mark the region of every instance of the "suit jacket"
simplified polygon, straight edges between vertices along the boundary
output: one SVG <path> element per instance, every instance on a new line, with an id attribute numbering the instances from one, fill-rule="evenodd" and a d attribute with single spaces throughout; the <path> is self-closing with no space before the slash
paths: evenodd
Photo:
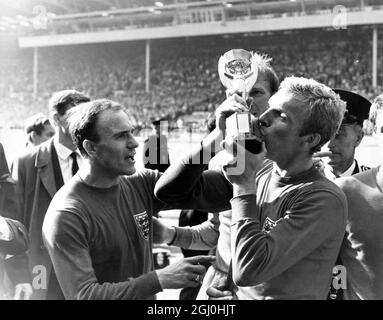
<path id="1" fill-rule="evenodd" d="M 4 216 L 9 226 L 14 237 L 12 241 L 0 241 L 0 294 L 12 296 L 12 286 L 21 283 L 29 281 L 29 275 L 24 272 L 20 269 L 21 263 L 7 267 L 9 262 L 16 261 L 26 261 L 26 253 L 28 242 L 26 230 L 20 222 L 6 218 L 19 217 L 15 186 L 15 182 L 11 177 L 2 144 L 0 142 L 0 215 Z M 5 260 L 6 255 L 16 255 L 9 259 Z M 9 279 L 11 282 L 5 281 L 5 278 Z"/>
<path id="2" fill-rule="evenodd" d="M 29 257 L 29 267 L 32 277 L 38 275 L 44 276 L 44 273 L 37 273 L 42 270 L 46 272 L 46 279 L 47 287 L 35 289 L 31 299 L 45 299 L 51 278 L 52 268 L 52 264 L 47 250 L 44 245 L 42 237 L 42 226 L 46 212 L 53 197 L 58 190 L 55 180 L 54 169 L 52 158 L 52 150 L 54 149 L 53 138 L 30 150 L 25 154 L 19 157 L 12 166 L 12 176 L 16 182 L 16 186 L 17 194 L 20 205 L 20 216 L 18 220 L 22 221 L 28 230 L 30 242 L 28 257 Z"/>
<path id="3" fill-rule="evenodd" d="M 15 215 L 17 210 L 18 210 L 15 189 L 15 181 L 11 177 L 5 155 L 3 147 L 0 142 L 0 210 L 0 214 L 6 217 L 11 217 Z"/>
<path id="4" fill-rule="evenodd" d="M 331 286 L 328 298 L 326 299 L 331 300 L 344 300 L 343 291 L 339 289 L 335 289 L 332 284 L 332 282 L 331 281 Z M 366 171 L 371 169 L 370 167 L 362 165 L 359 165 L 359 164 L 356 159 L 354 159 L 355 163 L 355 166 L 353 171 L 351 175 L 354 175 L 358 173 Z M 326 172 L 326 177 L 327 177 L 331 180 L 333 180 L 338 177 L 334 175 L 329 167 Z M 336 262 L 336 265 L 343 265 L 342 261 L 341 260 L 339 255 Z M 333 278 L 337 276 L 336 272 L 333 276 Z"/>
<path id="5" fill-rule="evenodd" d="M 13 270 L 7 270 L 7 260 L 4 259 L 6 255 L 12 254 L 17 255 L 24 253 L 28 247 L 28 238 L 27 233 L 24 226 L 19 222 L 8 218 L 4 218 L 10 230 L 12 235 L 12 239 L 8 241 L 0 240 L 0 299 L 12 299 L 13 295 L 13 285 L 15 284 L 12 278 Z"/>
<path id="6" fill-rule="evenodd" d="M 350 174 L 352 175 L 372 169 L 370 167 L 362 165 L 359 165 L 359 164 L 356 159 L 354 159 L 355 165 L 353 172 Z M 324 169 L 324 173 L 326 177 L 332 181 L 337 178 L 339 177 L 332 172 L 331 168 L 332 167 L 327 164 L 326 164 Z"/>
<path id="7" fill-rule="evenodd" d="M 164 172 L 170 165 L 170 161 L 169 157 L 168 148 L 167 137 L 162 134 L 160 136 L 153 134 L 144 140 L 143 151 L 143 159 L 144 167 L 148 169 L 157 170 L 160 172 Z"/>
<path id="8" fill-rule="evenodd" d="M 20 254 L 24 252 L 28 249 L 28 238 L 27 233 L 24 226 L 18 221 L 7 218 L 5 218 L 12 235 L 12 239 L 10 241 L 0 240 L 0 255 L 13 254 Z"/>

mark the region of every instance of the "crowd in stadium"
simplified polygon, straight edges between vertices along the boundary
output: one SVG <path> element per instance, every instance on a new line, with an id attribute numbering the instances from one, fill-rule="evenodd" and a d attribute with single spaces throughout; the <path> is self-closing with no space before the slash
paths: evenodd
<path id="1" fill-rule="evenodd" d="M 274 38 L 267 42 L 258 38 L 234 38 L 223 40 L 189 40 L 182 49 L 173 42 L 153 43 L 151 53 L 150 76 L 150 92 L 145 91 L 145 48 L 142 42 L 126 46 L 120 45 L 94 45 L 64 48 L 48 48 L 39 50 L 37 98 L 33 99 L 33 54 L 31 50 L 1 60 L 0 93 L 6 106 L 3 110 L 14 110 L 13 114 L 8 114 L 1 118 L 2 125 L 21 127 L 22 115 L 31 115 L 37 112 L 44 112 L 49 94 L 63 87 L 72 87 L 87 93 L 92 97 L 104 97 L 113 98 L 123 102 L 126 108 L 133 110 L 139 127 L 146 127 L 152 118 L 159 116 L 174 120 L 180 115 L 194 111 L 213 111 L 225 97 L 224 90 L 218 78 L 217 63 L 219 56 L 232 47 L 239 47 L 266 53 L 272 57 L 274 67 L 281 79 L 288 75 L 313 77 L 332 87 L 345 88 L 356 91 L 368 98 L 374 97 L 381 87 L 372 88 L 371 44 L 368 40 L 368 31 L 359 30 L 364 41 L 356 41 L 345 32 L 340 35 L 325 32 L 312 35 L 302 32 L 300 41 L 293 40 L 298 34 L 285 35 L 281 40 Z M 379 68 L 378 83 L 382 83 L 383 71 Z M 382 65 L 383 56 L 379 55 L 378 65 Z M 209 41 L 215 44 L 209 51 Z"/>

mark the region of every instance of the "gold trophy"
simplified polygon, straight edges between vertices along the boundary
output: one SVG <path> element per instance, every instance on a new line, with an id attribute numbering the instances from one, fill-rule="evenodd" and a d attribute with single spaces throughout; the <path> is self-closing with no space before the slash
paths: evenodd
<path id="1" fill-rule="evenodd" d="M 232 49 L 221 56 L 218 63 L 218 71 L 220 79 L 226 90 L 227 97 L 235 93 L 241 96 L 246 102 L 249 97 L 249 93 L 256 82 L 258 75 L 258 67 L 253 58 L 253 54 L 247 50 L 241 49 Z M 262 148 L 262 140 L 259 136 L 258 125 L 257 119 L 248 112 L 239 112 L 235 113 L 226 119 L 226 135 L 233 137 L 234 140 L 245 140 L 245 148 L 249 151 L 256 154 L 260 152 Z"/>

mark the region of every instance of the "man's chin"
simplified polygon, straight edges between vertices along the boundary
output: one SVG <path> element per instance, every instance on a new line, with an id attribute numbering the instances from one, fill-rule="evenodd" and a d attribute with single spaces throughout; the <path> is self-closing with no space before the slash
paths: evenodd
<path id="1" fill-rule="evenodd" d="M 128 168 L 130 169 L 125 170 L 123 174 L 126 175 L 132 175 L 136 173 L 136 169 L 133 165 L 133 167 Z"/>
<path id="2" fill-rule="evenodd" d="M 339 161 L 337 161 L 337 160 L 330 157 L 328 162 L 326 163 L 331 166 L 333 166 L 331 167 L 337 166 L 339 165 Z"/>

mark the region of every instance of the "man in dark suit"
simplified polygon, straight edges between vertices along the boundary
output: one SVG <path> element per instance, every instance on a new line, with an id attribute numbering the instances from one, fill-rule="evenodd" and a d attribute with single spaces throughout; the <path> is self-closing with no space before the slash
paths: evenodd
<path id="1" fill-rule="evenodd" d="M 20 222 L 4 217 L 0 215 L 0 255 L 11 254 L 18 254 L 22 253 L 26 251 L 28 246 L 28 239 L 26 231 L 24 226 Z"/>
<path id="2" fill-rule="evenodd" d="M 15 196 L 15 181 L 11 178 L 7 162 L 4 151 L 3 145 L 0 142 L 0 211 L 2 215 L 7 216 L 11 214 L 17 210 L 17 202 Z"/>
<path id="3" fill-rule="evenodd" d="M 328 143 L 328 148 L 331 153 L 329 156 L 329 161 L 324 170 L 326 177 L 332 180 L 339 177 L 349 176 L 369 169 L 368 167 L 359 164 L 355 157 L 355 150 L 360 144 L 364 136 L 363 127 L 364 120 L 368 119 L 369 112 L 371 104 L 367 99 L 353 92 L 339 89 L 334 89 L 334 90 L 346 104 L 347 110 L 339 130 L 335 137 Z"/>
<path id="4" fill-rule="evenodd" d="M 39 113 L 32 116 L 25 121 L 25 131 L 27 135 L 27 140 L 26 147 L 32 146 L 30 147 L 36 146 L 40 144 L 45 141 L 49 140 L 55 133 L 54 129 L 50 123 L 48 117 L 41 113 Z"/>
<path id="5" fill-rule="evenodd" d="M 7 162 L 2 144 L 0 142 L 0 265 L 0 291 L 3 298 L 28 299 L 32 292 L 31 286 L 28 282 L 28 278 L 23 278 L 18 276 L 18 270 L 14 268 L 6 268 L 7 264 L 15 259 L 20 259 L 21 255 L 27 250 L 27 235 L 24 227 L 20 222 L 6 218 L 14 216 L 18 209 L 15 191 L 15 183 L 10 174 Z M 13 257 L 8 255 L 15 255 Z"/>
<path id="6" fill-rule="evenodd" d="M 91 101 L 88 97 L 81 93 L 74 90 L 63 90 L 53 94 L 49 102 L 50 123 L 55 127 L 56 135 L 50 139 L 16 159 L 12 171 L 12 175 L 16 182 L 17 193 L 20 206 L 20 216 L 17 220 L 23 222 L 29 232 L 30 244 L 28 256 L 29 260 L 29 268 L 32 278 L 33 291 L 32 299 L 63 299 L 62 293 L 53 270 L 51 261 L 42 240 L 42 225 L 48 207 L 54 195 L 77 171 L 81 158 L 78 151 L 74 145 L 68 131 L 67 116 L 68 110 L 84 102 Z"/>
<path id="7" fill-rule="evenodd" d="M 143 157 L 144 167 L 148 169 L 157 170 L 160 172 L 164 172 L 168 168 L 170 164 L 169 158 L 167 138 L 162 132 L 162 125 L 167 124 L 166 119 L 160 118 L 152 121 L 153 132 L 144 142 L 143 153 Z"/>
<path id="8" fill-rule="evenodd" d="M 350 91 L 339 89 L 334 90 L 346 104 L 347 109 L 341 125 L 336 135 L 328 144 L 329 154 L 329 161 L 324 167 L 324 175 L 331 180 L 341 177 L 347 177 L 370 169 L 369 167 L 359 164 L 355 157 L 355 150 L 360 144 L 364 136 L 363 128 L 364 120 L 368 119 L 371 102 L 360 95 Z M 328 299 L 333 300 L 343 300 L 343 290 L 336 289 L 331 285 Z M 338 266 L 342 265 L 342 260 L 338 257 L 336 264 Z M 338 276 L 338 269 L 334 268 L 334 277 Z"/>
<path id="9" fill-rule="evenodd" d="M 28 247 L 28 238 L 27 233 L 24 226 L 20 222 L 4 217 L 0 214 L 0 299 L 12 299 L 13 292 L 11 288 L 13 284 L 8 282 L 9 276 L 6 271 L 6 261 L 5 259 L 6 255 L 16 255 L 24 253 Z M 24 294 L 27 296 L 26 290 L 24 288 L 24 284 L 17 284 L 15 288 L 23 289 Z"/>

